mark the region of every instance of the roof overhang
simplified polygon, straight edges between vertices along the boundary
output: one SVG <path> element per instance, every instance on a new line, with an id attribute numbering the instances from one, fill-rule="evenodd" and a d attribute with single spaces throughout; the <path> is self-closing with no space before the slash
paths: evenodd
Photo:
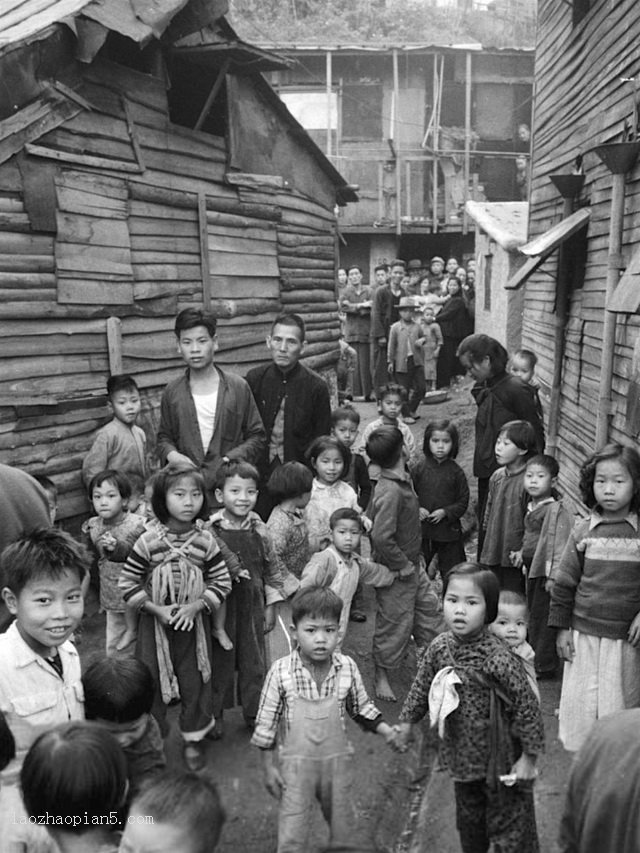
<path id="1" fill-rule="evenodd" d="M 590 208 L 581 208 L 552 227 L 542 234 L 525 244 L 519 247 L 519 251 L 529 259 L 509 280 L 505 285 L 505 289 L 518 289 L 536 269 L 564 242 L 587 225 L 591 215 Z"/>
<path id="2" fill-rule="evenodd" d="M 191 46 L 179 46 L 172 49 L 174 55 L 187 59 L 202 67 L 216 69 L 221 67 L 228 62 L 228 72 L 233 73 L 261 73 L 273 71 L 284 70 L 290 67 L 292 62 L 280 55 L 237 40 L 229 43 L 224 42 Z"/>
<path id="3" fill-rule="evenodd" d="M 470 218 L 493 240 L 508 252 L 516 251 L 526 241 L 527 233 L 528 212 L 529 206 L 527 202 L 484 202 L 466 201 L 465 209 Z"/>

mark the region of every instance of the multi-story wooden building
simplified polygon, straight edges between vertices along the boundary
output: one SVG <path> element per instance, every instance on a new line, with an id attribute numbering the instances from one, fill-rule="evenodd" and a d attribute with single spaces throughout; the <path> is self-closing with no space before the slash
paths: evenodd
<path id="1" fill-rule="evenodd" d="M 341 212 L 339 222 L 343 240 L 340 251 L 341 263 L 358 262 L 370 273 L 378 259 L 400 257 L 425 259 L 435 254 L 470 255 L 473 251 L 473 224 L 463 208 L 466 201 L 520 201 L 527 196 L 531 122 L 534 49 L 484 49 L 478 44 L 447 47 L 421 44 L 377 46 L 353 45 L 279 45 L 277 50 L 295 61 L 290 68 L 272 73 L 269 78 L 281 97 L 351 185 L 358 185 L 360 202 Z"/>

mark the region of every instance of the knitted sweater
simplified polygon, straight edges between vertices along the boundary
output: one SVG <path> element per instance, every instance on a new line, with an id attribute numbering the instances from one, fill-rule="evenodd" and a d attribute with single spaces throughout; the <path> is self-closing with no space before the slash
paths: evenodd
<path id="1" fill-rule="evenodd" d="M 591 517 L 576 524 L 569 538 L 551 590 L 551 601 L 548 626 L 564 629 L 572 628 L 589 635 L 613 639 L 626 639 L 630 625 L 640 609 L 640 536 L 638 515 L 632 512 L 623 520 L 609 521 L 593 511 Z"/>

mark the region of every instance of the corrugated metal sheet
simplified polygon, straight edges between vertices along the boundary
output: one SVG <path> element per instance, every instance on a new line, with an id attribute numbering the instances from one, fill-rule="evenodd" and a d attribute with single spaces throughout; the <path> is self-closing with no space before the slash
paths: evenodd
<path id="1" fill-rule="evenodd" d="M 63 22 L 73 25 L 73 19 L 80 14 L 100 24 L 107 29 L 118 32 L 137 42 L 142 43 L 161 35 L 175 15 L 187 4 L 189 0 L 3 0 L 0 4 L 0 48 L 17 42 L 36 37 L 53 24 Z"/>

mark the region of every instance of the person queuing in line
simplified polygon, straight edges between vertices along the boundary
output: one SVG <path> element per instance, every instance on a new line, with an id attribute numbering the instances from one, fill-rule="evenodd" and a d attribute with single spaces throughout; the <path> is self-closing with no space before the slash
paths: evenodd
<path id="1" fill-rule="evenodd" d="M 559 736 L 566 750 L 575 751 L 581 747 L 595 721 L 615 712 L 640 705 L 640 456 L 635 448 L 610 443 L 593 454 L 582 467 L 580 481 L 581 497 L 591 511 L 590 517 L 576 523 L 553 579 L 548 624 L 557 629 L 557 649 L 559 657 L 565 661 L 559 711 Z"/>
<path id="2" fill-rule="evenodd" d="M 272 472 L 282 464 L 292 461 L 306 463 L 306 452 L 315 438 L 329 433 L 331 406 L 328 386 L 321 376 L 299 361 L 306 348 L 306 329 L 303 319 L 297 314 L 280 314 L 273 322 L 266 342 L 272 362 L 252 369 L 245 376 L 266 429 L 266 441 L 256 462 L 260 475 L 260 492 L 257 509 L 263 520 L 267 520 L 273 506 L 266 485 Z"/>
<path id="3" fill-rule="evenodd" d="M 369 354 L 370 346 L 370 335 L 372 296 L 370 288 L 363 283 L 362 271 L 358 265 L 352 265 L 348 271 L 348 283 L 344 290 L 340 305 L 345 314 L 345 337 L 348 344 L 354 348 L 357 354 L 357 367 L 354 379 L 354 395 L 369 400 L 372 388 Z"/>
<path id="4" fill-rule="evenodd" d="M 443 343 L 443 337 L 440 327 L 436 321 L 434 308 L 430 305 L 426 305 L 419 320 L 420 330 L 420 336 L 417 340 L 417 344 L 421 349 L 426 392 L 436 390 L 437 366 Z"/>
<path id="5" fill-rule="evenodd" d="M 544 746 L 544 725 L 540 705 L 530 686 L 521 662 L 503 642 L 486 630 L 497 616 L 499 591 L 496 575 L 473 563 L 461 563 L 446 576 L 443 591 L 443 610 L 447 630 L 434 640 L 420 660 L 418 671 L 400 714 L 399 731 L 395 740 L 396 749 L 405 750 L 414 726 L 429 712 L 430 721 L 438 730 L 442 760 L 454 780 L 457 827 L 463 853 L 477 853 L 491 849 L 527 853 L 538 853 L 539 849 L 534 807 L 533 784 L 537 774 L 536 761 Z"/>
<path id="6" fill-rule="evenodd" d="M 473 464 L 473 473 L 478 479 L 478 519 L 482 524 L 488 490 L 490 475 L 499 467 L 495 455 L 495 444 L 499 433 L 504 424 L 513 420 L 526 420 L 532 425 L 536 439 L 536 452 L 544 452 L 544 428 L 537 411 L 531 388 L 516 377 L 509 375 L 506 370 L 508 359 L 507 351 L 495 338 L 482 334 L 473 334 L 463 339 L 458 348 L 457 354 L 461 364 L 474 380 L 474 385 L 471 391 L 477 405 L 475 424 L 475 444 Z M 482 551 L 482 540 L 480 536 L 478 543 L 478 554 Z"/>

